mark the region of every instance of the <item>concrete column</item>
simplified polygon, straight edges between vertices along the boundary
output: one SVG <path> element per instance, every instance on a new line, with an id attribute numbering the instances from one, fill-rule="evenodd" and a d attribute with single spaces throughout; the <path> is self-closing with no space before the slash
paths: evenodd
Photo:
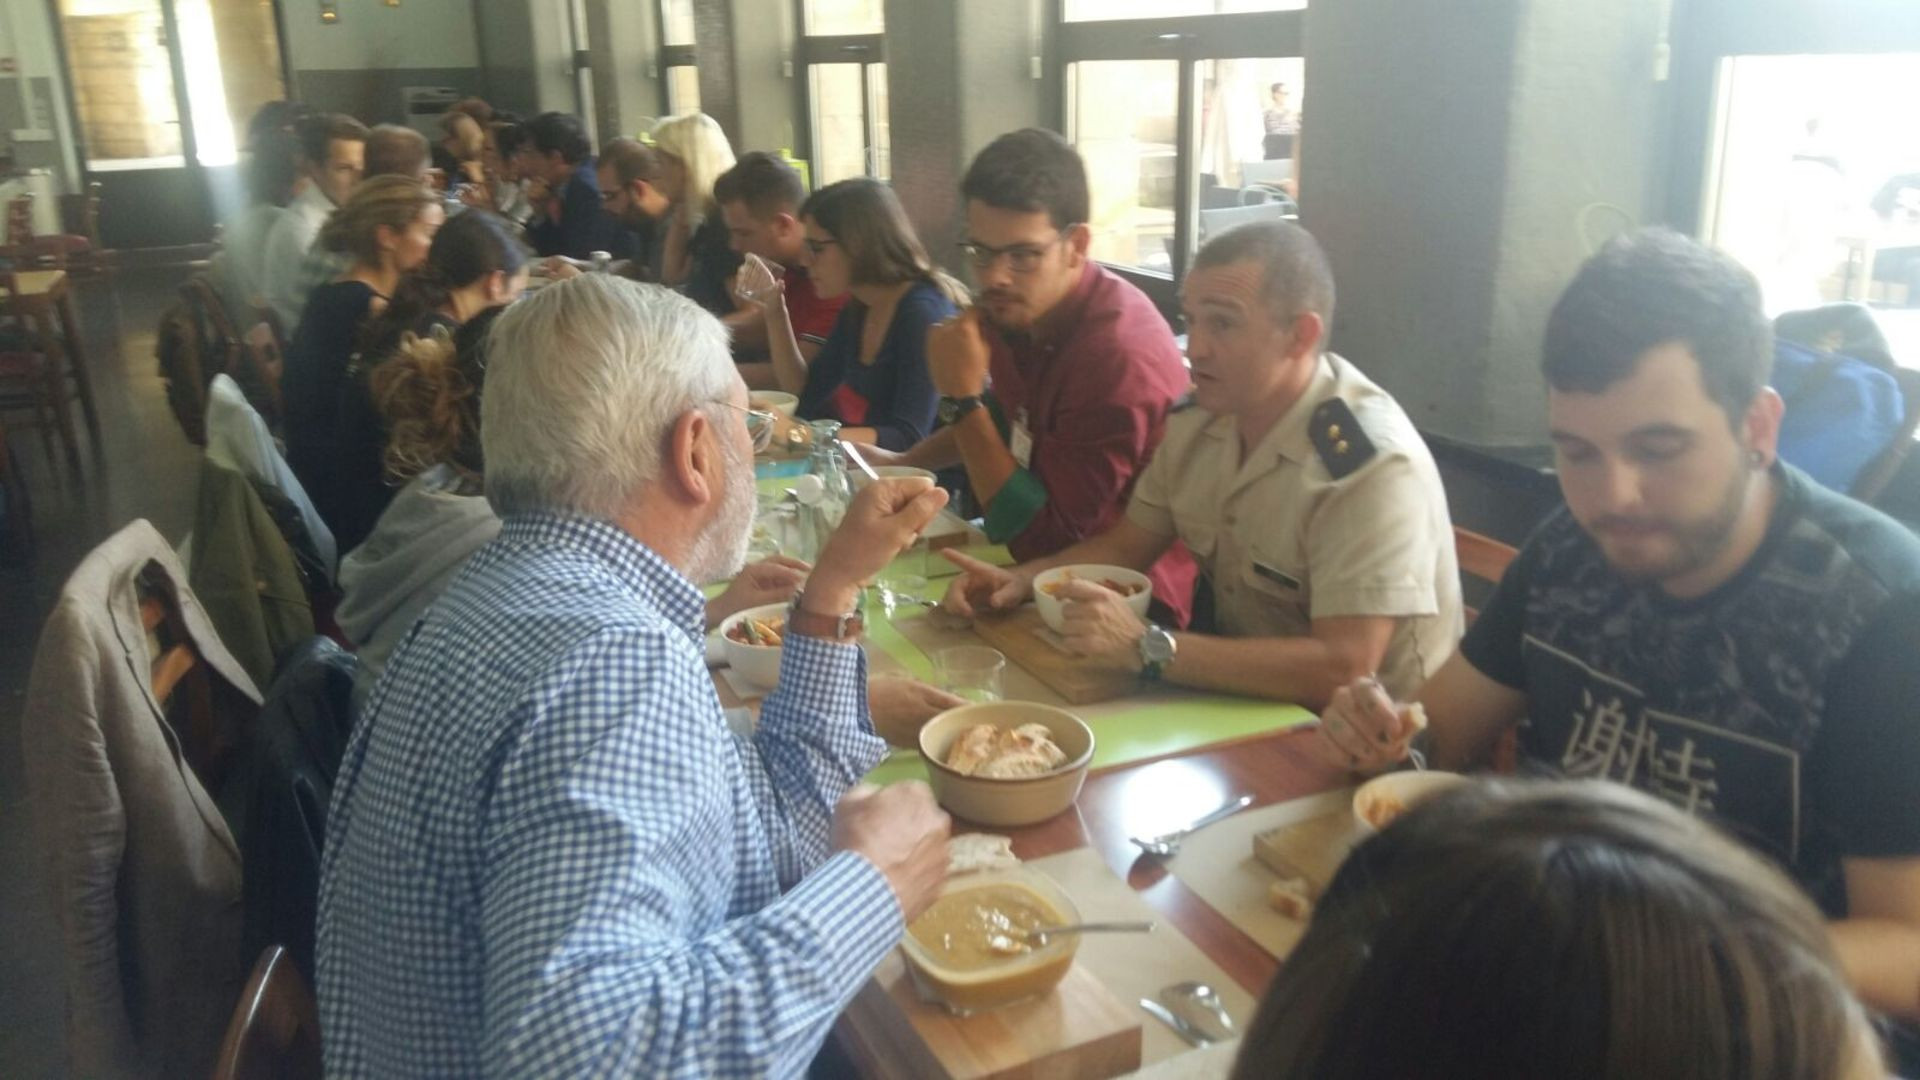
<path id="1" fill-rule="evenodd" d="M 1663 0 L 1455 0 L 1446 4 L 1407 4 L 1396 0 L 1346 0 L 1309 7 L 1301 193 L 1303 221 L 1329 250 L 1339 292 L 1332 345 L 1395 394 L 1421 428 L 1481 446 L 1520 446 L 1544 443 L 1544 395 L 1538 369 L 1540 341 L 1550 304 L 1591 248 L 1626 222 L 1658 219 L 1667 103 L 1654 63 L 1666 6 Z"/>
<path id="2" fill-rule="evenodd" d="M 958 0 L 932 4 L 921 0 L 887 0 L 886 13 L 893 185 L 922 239 L 936 259 L 952 269 L 960 269 L 955 245 L 960 238 L 964 210 L 958 194 L 959 182 L 974 154 L 1001 133 L 1027 126 L 1058 127 L 1058 117 L 1044 115 L 1046 79 L 1033 79 L 1033 56 L 1046 57 L 1045 29 L 1051 16 L 1046 0 Z"/>

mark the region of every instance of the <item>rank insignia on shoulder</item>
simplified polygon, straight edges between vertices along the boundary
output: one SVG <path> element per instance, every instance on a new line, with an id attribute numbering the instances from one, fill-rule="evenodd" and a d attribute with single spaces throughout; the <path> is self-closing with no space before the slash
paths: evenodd
<path id="1" fill-rule="evenodd" d="M 1309 436 L 1321 460 L 1333 479 L 1341 479 L 1360 468 L 1375 455 L 1376 449 L 1346 402 L 1332 397 L 1315 408 L 1309 423 Z"/>

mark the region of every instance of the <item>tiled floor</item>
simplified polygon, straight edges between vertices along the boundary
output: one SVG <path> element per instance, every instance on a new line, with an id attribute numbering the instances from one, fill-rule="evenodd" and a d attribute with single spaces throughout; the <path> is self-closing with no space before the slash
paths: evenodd
<path id="1" fill-rule="evenodd" d="M 0 558 L 0 927 L 0 1077 L 42 1078 L 64 1076 L 60 1026 L 62 1013 L 57 924 L 39 876 L 30 863 L 19 738 L 25 687 L 40 624 L 67 575 L 87 551 L 128 521 L 145 516 L 175 544 L 186 534 L 193 506 L 198 451 L 186 441 L 167 407 L 153 356 L 154 327 L 186 271 L 178 265 L 123 268 L 110 279 L 82 282 L 78 305 L 102 422 L 101 443 L 84 447 L 78 468 L 45 453 L 37 432 L 14 432 L 11 446 L 29 487 L 37 542 L 30 558 Z"/>

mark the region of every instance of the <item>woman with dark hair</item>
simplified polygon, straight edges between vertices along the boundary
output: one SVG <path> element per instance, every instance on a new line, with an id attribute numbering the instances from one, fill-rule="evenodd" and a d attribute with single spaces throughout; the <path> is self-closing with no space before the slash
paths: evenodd
<path id="1" fill-rule="evenodd" d="M 350 550 L 366 537 L 395 492 L 384 480 L 382 461 L 388 445 L 388 434 L 374 405 L 368 377 L 411 337 L 447 336 L 479 313 L 508 304 L 525 290 L 531 254 L 504 219 L 485 210 L 469 209 L 446 223 L 436 234 L 424 264 L 403 280 L 387 308 L 364 325 L 359 348 L 342 389 L 340 409 L 337 520 L 328 519 L 342 551 Z"/>
<path id="2" fill-rule="evenodd" d="M 327 251 L 348 256 L 352 262 L 335 280 L 313 289 L 289 344 L 282 382 L 287 460 L 319 513 L 339 538 L 341 508 L 338 496 L 340 405 L 349 365 L 357 351 L 363 320 L 384 308 L 406 274 L 423 264 L 445 216 L 440 199 L 417 180 L 396 176 L 378 176 L 362 182 L 324 224 L 318 242 Z"/>
<path id="3" fill-rule="evenodd" d="M 1333 878 L 1306 933 L 1280 969 L 1245 1037 L 1233 1075 L 1239 1080 L 1276 1077 L 1339 1080 L 1410 1077 L 1486 1080 L 1854 1080 L 1887 1075 L 1861 1009 L 1850 994 L 1817 910 L 1783 875 L 1699 820 L 1620 785 L 1562 782 L 1472 784 L 1416 807 L 1355 849 Z"/>
<path id="4" fill-rule="evenodd" d="M 287 211 L 286 207 L 309 182 L 301 163 L 302 148 L 297 134 L 269 126 L 251 137 L 244 167 L 249 205 L 224 224 L 221 251 L 214 257 L 212 274 L 231 322 L 239 328 L 253 325 L 255 301 L 264 298 L 264 268 L 268 236 Z"/>
<path id="5" fill-rule="evenodd" d="M 803 262 L 821 299 L 851 294 L 825 343 L 810 364 L 801 355 L 783 298 L 770 278 L 755 282 L 744 270 L 740 291 L 761 301 L 775 373 L 782 389 L 800 396 L 796 415 L 803 419 L 834 419 L 844 424 L 839 438 L 896 451 L 909 449 L 933 431 L 939 396 L 927 369 L 925 346 L 928 328 L 955 314 L 968 297 L 963 286 L 935 268 L 890 187 L 872 179 L 858 178 L 833 183 L 810 196 L 798 211 L 805 234 Z"/>

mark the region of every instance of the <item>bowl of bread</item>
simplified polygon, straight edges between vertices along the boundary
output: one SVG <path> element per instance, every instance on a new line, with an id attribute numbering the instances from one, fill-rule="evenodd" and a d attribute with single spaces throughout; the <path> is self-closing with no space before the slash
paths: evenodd
<path id="1" fill-rule="evenodd" d="M 1061 709 L 1029 702 L 995 702 L 962 706 L 939 714 L 920 729 L 918 746 L 928 768 L 930 785 L 938 803 L 957 817 L 983 825 L 1007 827 L 1034 824 L 1058 815 L 1072 805 L 1085 779 L 1094 749 L 1093 731 L 1083 720 Z"/>

